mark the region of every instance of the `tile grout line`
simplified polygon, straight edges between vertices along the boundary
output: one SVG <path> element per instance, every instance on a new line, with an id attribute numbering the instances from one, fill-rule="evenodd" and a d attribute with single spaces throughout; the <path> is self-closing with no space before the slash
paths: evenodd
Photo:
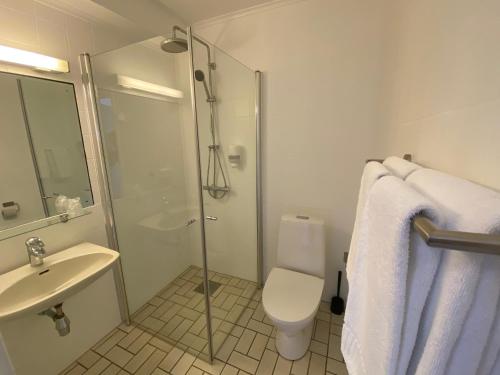
<path id="1" fill-rule="evenodd" d="M 187 309 L 197 313 L 199 318 L 205 315 L 203 311 L 195 310 L 195 307 L 186 307 L 195 301 L 196 295 L 192 293 L 192 287 L 186 290 L 184 295 L 176 292 L 188 282 L 195 284 L 196 268 L 190 267 L 179 277 L 184 282 L 181 286 L 174 284 L 174 280 L 153 297 L 138 311 L 137 315 L 141 314 L 145 317 L 138 322 L 134 322 L 132 330 L 124 328 L 121 324 L 99 341 L 101 345 L 95 345 L 89 350 L 101 360 L 109 361 L 102 371 L 108 370 L 112 365 L 128 373 L 125 368 L 148 344 L 154 348 L 141 362 L 136 371 L 144 367 L 155 353 L 163 353 L 162 359 L 155 368 L 161 370 L 159 365 L 172 349 L 176 348 L 182 353 L 172 365 L 170 372 L 178 365 L 180 361 L 187 354 L 197 360 L 208 363 L 206 355 L 203 351 L 208 343 L 198 351 L 199 345 L 195 347 L 193 341 L 180 342 L 188 335 L 193 336 L 185 340 L 208 339 L 189 330 L 196 321 L 185 315 L 177 315 L 181 309 Z M 255 371 L 257 373 L 266 354 L 268 359 L 275 358 L 271 367 L 262 367 L 262 369 L 271 369 L 271 374 L 275 371 L 281 357 L 271 342 L 276 340 L 274 326 L 265 321 L 266 315 L 261 313 L 254 317 L 256 311 L 262 308 L 262 301 L 260 295 L 261 290 L 250 284 L 240 287 L 241 279 L 234 277 L 228 277 L 229 280 L 221 280 L 218 273 L 214 273 L 212 277 L 219 281 L 223 281 L 222 287 L 219 294 L 223 292 L 225 287 L 237 288 L 226 292 L 227 295 L 219 307 L 225 314 L 223 318 L 211 317 L 218 322 L 218 326 L 214 333 L 218 333 L 225 338 L 220 344 L 216 343 L 217 348 L 216 353 L 222 348 L 228 339 L 234 340 L 235 346 L 230 350 L 226 360 L 214 359 L 214 363 L 219 361 L 223 368 L 235 366 L 242 373 L 246 372 L 238 366 L 232 365 L 228 361 L 233 353 L 239 353 L 257 364 Z M 320 305 L 320 320 L 317 313 L 314 319 L 313 331 L 311 339 L 316 341 L 316 351 L 312 352 L 310 346 L 305 354 L 310 356 L 305 364 L 306 375 L 312 370 L 313 356 L 314 354 L 316 363 L 319 357 L 324 363 L 324 374 L 328 374 L 328 367 L 329 354 L 333 341 L 329 340 L 332 336 L 339 337 L 334 332 L 333 324 L 337 325 L 337 317 L 334 323 L 332 315 L 326 305 Z M 187 321 L 191 322 L 188 329 L 177 339 L 169 339 L 167 335 L 160 332 L 176 315 L 182 318 L 171 331 L 175 331 L 181 324 Z M 123 366 L 123 367 L 105 357 L 115 347 L 119 347 L 132 356 Z M 176 304 L 180 309 L 173 313 L 171 318 L 166 321 L 151 315 L 166 303 L 169 304 L 162 314 L 169 310 Z M 102 355 L 93 350 L 104 344 L 119 331 L 124 336 Z M 235 349 L 245 331 L 254 335 L 248 344 L 248 349 L 245 354 Z M 142 332 L 125 348 L 117 344 L 125 337 L 131 333 L 134 328 Z M 258 337 L 263 337 L 264 345 L 258 358 L 249 355 L 250 351 L 254 346 Z M 141 323 L 150 317 L 160 321 L 164 324 L 158 330 L 152 329 Z M 150 335 L 135 354 L 127 350 L 145 334 Z M 326 342 L 314 339 L 319 322 L 323 328 L 324 324 L 329 324 L 319 337 L 325 339 L 323 335 L 327 333 Z M 87 370 L 89 370 L 77 360 L 63 371 L 67 372 L 79 366 Z M 242 293 L 232 293 L 239 289 L 245 291 L 249 287 L 254 289 L 249 297 L 243 297 Z M 164 348 L 152 344 L 153 339 L 166 343 L 171 349 L 164 351 Z M 221 307 L 229 297 L 234 301 L 233 305 L 227 310 Z M 193 362 L 188 367 L 207 375 L 208 373 Z M 239 312 L 236 318 L 227 319 L 229 314 L 236 307 Z M 161 297 L 172 287 L 176 287 L 168 298 Z M 169 301 L 170 296 L 185 297 L 182 300 Z M 290 361 L 290 372 L 297 361 Z M 258 331 L 247 326 L 253 321 L 252 327 L 260 329 Z M 240 321 L 244 314 L 248 315 L 248 319 Z M 255 347 L 255 354 L 259 353 L 260 347 Z M 345 363 L 332 358 L 335 362 L 342 363 L 345 368 Z M 266 326 L 272 328 L 269 332 Z M 188 279 L 189 274 L 194 275 Z M 321 354 L 325 349 L 327 353 Z M 257 319 L 260 315 L 262 320 Z M 335 332 L 339 331 L 335 327 Z"/>

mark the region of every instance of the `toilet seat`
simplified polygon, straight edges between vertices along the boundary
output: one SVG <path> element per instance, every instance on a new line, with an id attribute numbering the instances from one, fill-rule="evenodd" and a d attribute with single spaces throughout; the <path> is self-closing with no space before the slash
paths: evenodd
<path id="1" fill-rule="evenodd" d="M 283 327 L 288 327 L 298 329 L 302 325 L 306 325 L 314 318 L 320 303 L 324 285 L 324 280 L 318 277 L 277 267 L 274 267 L 271 271 L 265 284 L 262 296 L 262 302 L 264 310 L 270 319 Z"/>

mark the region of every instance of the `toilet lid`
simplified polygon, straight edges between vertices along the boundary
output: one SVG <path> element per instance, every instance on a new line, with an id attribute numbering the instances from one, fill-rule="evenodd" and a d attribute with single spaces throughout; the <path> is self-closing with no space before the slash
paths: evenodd
<path id="1" fill-rule="evenodd" d="M 319 305 L 321 298 L 324 284 L 324 280 L 314 276 L 276 267 L 271 270 L 263 290 L 262 301 L 265 312 L 274 318 L 283 322 L 298 322 L 311 317 L 316 311 Z"/>

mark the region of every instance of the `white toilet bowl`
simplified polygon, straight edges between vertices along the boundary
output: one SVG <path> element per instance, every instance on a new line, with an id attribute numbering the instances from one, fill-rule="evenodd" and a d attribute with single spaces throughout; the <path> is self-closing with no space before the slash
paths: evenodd
<path id="1" fill-rule="evenodd" d="M 324 279 L 314 276 L 277 267 L 272 269 L 264 286 L 262 297 L 262 302 L 264 310 L 277 328 L 276 347 L 280 355 L 290 360 L 300 359 L 306 352 L 309 346 L 312 334 L 314 318 L 318 310 L 324 286 Z"/>

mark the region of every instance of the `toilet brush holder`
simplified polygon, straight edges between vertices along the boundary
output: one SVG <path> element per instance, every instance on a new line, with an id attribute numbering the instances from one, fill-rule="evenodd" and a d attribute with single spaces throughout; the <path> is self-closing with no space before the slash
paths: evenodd
<path id="1" fill-rule="evenodd" d="M 342 315 L 344 312 L 344 308 L 345 306 L 344 301 L 340 296 L 340 291 L 342 275 L 342 271 L 338 271 L 338 275 L 337 296 L 333 297 L 331 303 L 331 312 L 334 314 L 338 315 Z"/>

